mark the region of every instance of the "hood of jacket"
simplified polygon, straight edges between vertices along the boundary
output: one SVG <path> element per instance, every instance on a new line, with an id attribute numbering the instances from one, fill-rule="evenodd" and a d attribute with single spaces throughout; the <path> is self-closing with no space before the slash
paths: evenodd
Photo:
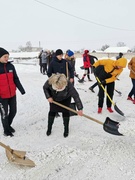
<path id="1" fill-rule="evenodd" d="M 127 63 L 127 59 L 125 58 L 121 58 L 115 61 L 115 66 L 120 66 L 124 68 L 126 67 Z"/>

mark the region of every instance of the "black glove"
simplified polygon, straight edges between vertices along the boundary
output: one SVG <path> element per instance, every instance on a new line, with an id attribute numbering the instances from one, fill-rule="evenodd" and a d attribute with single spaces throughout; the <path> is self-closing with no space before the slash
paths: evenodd
<path id="1" fill-rule="evenodd" d="M 102 83 L 100 84 L 105 85 L 106 83 L 106 81 L 104 80 L 100 82 Z"/>
<path id="2" fill-rule="evenodd" d="M 25 93 L 25 91 L 24 91 L 20 94 L 24 95 Z"/>
<path id="3" fill-rule="evenodd" d="M 107 83 L 105 82 L 107 81 L 103 80 L 97 83 L 100 85 L 101 87 L 101 85 L 105 85 Z"/>

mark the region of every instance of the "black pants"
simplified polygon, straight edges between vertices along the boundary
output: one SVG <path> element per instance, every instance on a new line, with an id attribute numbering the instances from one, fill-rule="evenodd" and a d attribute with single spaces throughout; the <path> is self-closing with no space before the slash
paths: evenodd
<path id="1" fill-rule="evenodd" d="M 9 127 L 12 123 L 17 111 L 17 107 L 16 96 L 14 96 L 14 97 L 6 99 L 2 99 L 2 107 L 0 108 L 1 118 L 2 123 L 4 130 L 5 131 L 9 131 Z"/>
<path id="2" fill-rule="evenodd" d="M 113 82 L 111 83 L 109 83 L 105 85 L 103 85 L 111 99 L 113 99 L 114 89 L 114 87 L 115 83 Z M 99 84 L 99 91 L 98 95 L 99 99 L 98 100 L 98 107 L 102 107 L 101 108 L 103 107 L 104 99 L 104 95 L 105 93 L 101 86 Z M 106 103 L 107 107 L 111 107 L 112 104 L 108 97 L 107 96 Z"/>
<path id="3" fill-rule="evenodd" d="M 47 74 L 47 63 L 43 63 L 42 66 L 42 72 L 44 75 L 46 71 Z"/>
<path id="4" fill-rule="evenodd" d="M 65 112 L 62 112 L 62 116 L 63 118 L 66 117 L 70 117 L 70 115 L 69 111 Z M 55 117 L 56 113 L 56 112 L 49 111 L 48 116 Z"/>
<path id="5" fill-rule="evenodd" d="M 87 74 L 87 77 L 90 81 L 90 69 L 89 68 L 85 68 L 84 74 L 83 75 L 83 80 Z"/>

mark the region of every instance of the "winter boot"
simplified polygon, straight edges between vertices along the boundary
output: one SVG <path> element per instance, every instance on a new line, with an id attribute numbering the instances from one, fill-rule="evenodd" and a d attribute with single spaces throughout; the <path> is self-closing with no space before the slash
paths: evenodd
<path id="1" fill-rule="evenodd" d="M 63 117 L 64 131 L 63 136 L 66 138 L 68 136 L 69 132 L 69 117 Z"/>
<path id="2" fill-rule="evenodd" d="M 53 116 L 49 116 L 48 119 L 48 128 L 46 134 L 48 136 L 51 134 L 52 126 L 54 122 L 54 117 Z"/>
<path id="3" fill-rule="evenodd" d="M 95 93 L 95 92 L 91 86 L 89 89 L 90 90 L 94 93 Z"/>
<path id="4" fill-rule="evenodd" d="M 112 107 L 108 107 L 107 110 L 111 113 L 114 111 L 110 108 Z"/>
<path id="5" fill-rule="evenodd" d="M 77 81 L 80 83 L 83 83 L 84 82 L 84 78 L 81 79 Z"/>
<path id="6" fill-rule="evenodd" d="M 102 108 L 100 107 L 99 106 L 98 111 L 99 114 L 102 113 Z"/>
<path id="7" fill-rule="evenodd" d="M 131 98 L 133 97 L 128 96 L 127 100 L 135 101 Z"/>
<path id="8" fill-rule="evenodd" d="M 4 131 L 4 136 L 11 136 L 9 137 L 15 136 L 11 133 L 13 132 L 8 131 Z"/>
<path id="9" fill-rule="evenodd" d="M 9 128 L 10 132 L 15 133 L 15 129 L 13 127 L 9 126 Z"/>

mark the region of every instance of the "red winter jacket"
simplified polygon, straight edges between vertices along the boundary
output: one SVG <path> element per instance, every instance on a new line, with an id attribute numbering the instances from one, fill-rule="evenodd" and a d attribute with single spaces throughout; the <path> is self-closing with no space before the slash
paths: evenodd
<path id="1" fill-rule="evenodd" d="M 90 66 L 90 58 L 88 54 L 86 52 L 85 54 L 84 52 L 83 57 L 84 68 L 89 68 Z"/>
<path id="2" fill-rule="evenodd" d="M 0 98 L 6 99 L 4 98 L 10 98 L 16 95 L 16 87 L 17 87 L 23 95 L 25 92 L 24 88 L 22 86 L 16 73 L 16 71 L 13 65 L 14 64 L 8 63 L 0 63 Z"/>

